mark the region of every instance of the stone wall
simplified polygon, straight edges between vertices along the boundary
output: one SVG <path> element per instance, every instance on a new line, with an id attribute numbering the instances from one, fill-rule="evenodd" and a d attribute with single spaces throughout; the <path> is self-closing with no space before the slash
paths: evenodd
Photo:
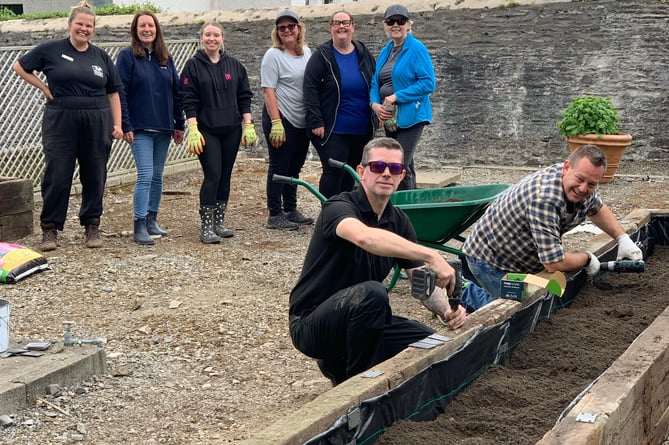
<path id="1" fill-rule="evenodd" d="M 555 124 L 559 119 L 559 111 L 568 105 L 570 97 L 587 93 L 610 97 L 621 115 L 620 130 L 634 135 L 634 142 L 623 158 L 630 160 L 669 160 L 669 32 L 669 8 L 666 0 L 632 1 L 588 1 L 473 9 L 448 8 L 412 13 L 414 33 L 431 51 L 438 80 L 437 90 L 433 96 L 434 122 L 427 128 L 419 145 L 416 162 L 419 168 L 442 165 L 496 164 L 513 165 L 542 165 L 562 160 L 567 152 L 567 144 L 558 134 Z M 274 21 L 260 15 L 252 19 L 229 21 L 234 14 L 219 10 L 218 20 L 225 24 L 227 50 L 245 64 L 256 91 L 254 102 L 256 121 L 259 121 L 262 94 L 259 84 L 260 61 L 270 43 L 269 34 Z M 355 13 L 356 37 L 366 43 L 375 56 L 386 41 L 382 26 L 382 7 Z M 328 18 L 312 7 L 309 14 L 301 11 L 308 29 L 307 38 L 312 47 L 329 38 Z M 195 14 L 189 24 L 179 24 L 187 15 L 180 20 L 160 19 L 168 39 L 196 38 L 202 22 Z M 48 37 L 65 35 L 65 31 L 44 30 L 4 35 L 7 44 L 31 44 Z M 96 41 L 128 41 L 127 24 L 122 29 L 98 25 Z"/>

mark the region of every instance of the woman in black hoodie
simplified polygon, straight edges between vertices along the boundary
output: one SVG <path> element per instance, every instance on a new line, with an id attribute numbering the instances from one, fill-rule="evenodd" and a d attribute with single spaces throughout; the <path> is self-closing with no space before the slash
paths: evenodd
<path id="1" fill-rule="evenodd" d="M 222 26 L 216 22 L 207 22 L 201 28 L 201 42 L 203 48 L 187 61 L 181 74 L 180 91 L 188 127 L 187 150 L 198 156 L 205 177 L 200 190 L 201 241 L 206 244 L 219 243 L 222 237 L 233 237 L 233 232 L 224 226 L 224 217 L 230 193 L 230 180 L 240 143 L 245 147 L 255 144 L 257 138 L 251 114 L 251 101 L 253 94 L 250 87 L 246 68 L 237 60 L 223 50 L 224 33 Z"/>

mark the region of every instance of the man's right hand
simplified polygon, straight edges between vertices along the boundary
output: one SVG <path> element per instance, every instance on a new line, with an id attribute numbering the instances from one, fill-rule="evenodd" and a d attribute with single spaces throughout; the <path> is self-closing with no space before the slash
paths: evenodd
<path id="1" fill-rule="evenodd" d="M 454 291 L 456 279 L 455 271 L 451 265 L 436 251 L 434 253 L 434 258 L 428 262 L 429 268 L 435 273 L 437 286 L 441 288 L 446 288 L 449 295 Z"/>
<path id="2" fill-rule="evenodd" d="M 187 152 L 197 155 L 201 154 L 206 143 L 204 138 L 198 129 L 197 122 L 192 122 L 188 124 Z"/>

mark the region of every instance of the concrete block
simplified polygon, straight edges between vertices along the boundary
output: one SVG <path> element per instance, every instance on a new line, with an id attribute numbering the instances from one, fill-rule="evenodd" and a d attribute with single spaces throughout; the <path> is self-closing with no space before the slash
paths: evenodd
<path id="1" fill-rule="evenodd" d="M 417 188 L 439 188 L 457 184 L 461 179 L 460 169 L 446 169 L 439 171 L 416 171 L 416 180 Z"/>
<path id="2" fill-rule="evenodd" d="M 62 352 L 53 353 L 48 349 L 42 357 L 32 357 L 14 356 L 0 360 L 0 410 L 0 414 L 10 414 L 34 403 L 37 397 L 45 396 L 48 387 L 55 384 L 65 387 L 80 383 L 93 377 L 103 375 L 106 369 L 106 358 L 104 349 L 89 345 L 65 347 Z M 10 349 L 20 348 L 23 343 L 10 340 Z"/>

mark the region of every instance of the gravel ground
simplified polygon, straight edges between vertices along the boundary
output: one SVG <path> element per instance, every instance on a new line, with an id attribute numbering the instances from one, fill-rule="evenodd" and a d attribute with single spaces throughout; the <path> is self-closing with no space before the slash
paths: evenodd
<path id="1" fill-rule="evenodd" d="M 198 238 L 197 202 L 201 173 L 197 171 L 167 178 L 159 221 L 171 234 L 152 246 L 137 246 L 128 235 L 132 225 L 132 186 L 108 189 L 102 225 L 105 245 L 100 249 L 86 249 L 76 215 L 80 198 L 72 197 L 70 216 L 60 239 L 60 248 L 46 255 L 54 270 L 30 276 L 17 284 L 2 286 L 3 297 L 12 302 L 12 337 L 38 341 L 63 337 L 63 320 L 74 320 L 73 334 L 80 338 L 105 338 L 108 368 L 106 375 L 63 390 L 47 399 L 70 415 L 66 415 L 48 406 L 38 405 L 10 414 L 14 424 L 0 429 L 0 443 L 37 444 L 86 442 L 100 444 L 141 444 L 228 443 L 247 437 L 330 388 L 330 382 L 320 374 L 315 363 L 294 350 L 287 332 L 287 296 L 299 273 L 312 228 L 306 227 L 294 232 L 278 232 L 266 229 L 265 188 L 266 162 L 241 155 L 233 175 L 233 188 L 227 220 L 236 236 L 218 245 L 203 245 Z M 636 207 L 669 209 L 669 164 L 624 162 L 614 183 L 600 186 L 601 195 L 620 219 Z M 517 181 L 533 169 L 479 166 L 462 168 L 460 185 Z M 406 282 L 400 282 L 393 292 L 393 310 L 438 328 L 437 322 L 409 295 Z M 320 203 L 304 188 L 299 188 L 299 202 L 303 213 L 316 217 Z M 316 185 L 321 169 L 316 162 L 306 164 L 302 178 Z M 36 249 L 41 238 L 37 232 L 16 242 Z M 578 235 L 578 243 L 589 235 Z"/>

